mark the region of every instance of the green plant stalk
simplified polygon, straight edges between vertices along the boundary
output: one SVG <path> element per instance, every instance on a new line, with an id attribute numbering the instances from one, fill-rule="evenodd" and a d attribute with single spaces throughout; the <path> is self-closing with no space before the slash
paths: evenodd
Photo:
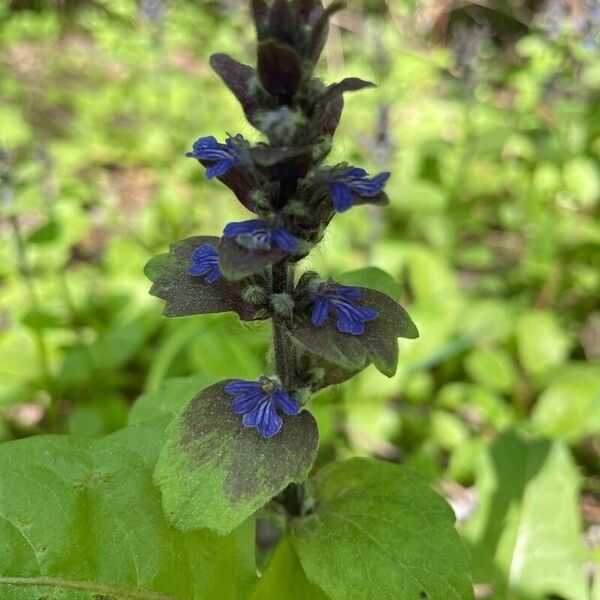
<path id="1" fill-rule="evenodd" d="M 285 389 L 290 389 L 293 385 L 296 379 L 296 357 L 293 343 L 288 334 L 284 317 L 278 315 L 274 315 L 273 320 L 273 352 L 276 374 L 280 379 Z M 280 263 L 272 267 L 272 290 L 273 294 L 289 293 L 291 290 L 291 280 L 293 280 L 293 266 L 286 261 Z"/>
<path id="2" fill-rule="evenodd" d="M 285 389 L 293 389 L 297 378 L 297 358 L 294 342 L 288 334 L 285 319 L 279 315 L 274 315 L 272 320 L 273 326 L 273 353 L 276 373 Z M 305 494 L 305 483 L 296 484 L 292 483 L 277 497 L 277 501 L 283 506 L 288 515 L 297 516 L 301 515 Z M 291 293 L 294 281 L 294 264 L 285 260 L 272 267 L 272 293 Z"/>
<path id="3" fill-rule="evenodd" d="M 18 269 L 25 284 L 31 308 L 34 315 L 34 320 L 32 329 L 38 352 L 39 362 L 42 375 L 50 401 L 47 413 L 51 423 L 56 425 L 57 415 L 56 408 L 53 401 L 53 392 L 54 384 L 50 365 L 48 349 L 43 331 L 43 327 L 39 321 L 41 314 L 41 310 L 37 295 L 37 291 L 32 277 L 27 258 L 25 244 L 17 217 L 12 214 L 9 218 L 15 242 Z"/>

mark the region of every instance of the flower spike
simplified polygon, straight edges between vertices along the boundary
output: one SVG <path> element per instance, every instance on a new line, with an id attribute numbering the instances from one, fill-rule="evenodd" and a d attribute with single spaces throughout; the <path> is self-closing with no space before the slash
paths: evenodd
<path id="1" fill-rule="evenodd" d="M 354 203 L 353 194 L 363 197 L 371 198 L 376 196 L 381 193 L 386 183 L 390 176 L 390 172 L 382 172 L 369 180 L 368 174 L 364 169 L 356 167 L 349 167 L 342 170 L 335 170 L 330 174 L 329 181 L 329 188 L 332 195 L 333 202 L 335 209 L 339 212 L 343 212 L 351 208 Z"/>
<path id="2" fill-rule="evenodd" d="M 235 397 L 232 403 L 232 409 L 235 415 L 244 415 L 242 421 L 244 426 L 250 428 L 254 427 L 264 438 L 269 439 L 279 432 L 283 424 L 283 420 L 277 412 L 277 408 L 290 416 L 297 415 L 301 409 L 299 405 L 281 386 L 277 380 L 262 376 L 258 381 L 232 380 L 224 388 L 225 392 Z"/>
<path id="3" fill-rule="evenodd" d="M 224 175 L 228 171 L 233 167 L 242 164 L 242 157 L 240 149 L 235 145 L 232 137 L 228 137 L 225 144 L 219 143 L 214 136 L 207 136 L 198 139 L 193 145 L 193 151 L 186 153 L 186 157 L 195 158 L 199 160 L 214 161 L 216 162 L 206 170 L 206 177 L 210 179 Z"/>

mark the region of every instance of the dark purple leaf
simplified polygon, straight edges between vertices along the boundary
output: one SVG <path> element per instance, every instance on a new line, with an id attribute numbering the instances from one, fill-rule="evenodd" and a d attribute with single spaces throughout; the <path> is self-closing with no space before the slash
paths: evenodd
<path id="1" fill-rule="evenodd" d="M 268 31 L 268 35 L 279 42 L 293 46 L 295 41 L 296 26 L 295 17 L 287 0 L 274 0 L 273 4 L 269 13 Z"/>
<path id="2" fill-rule="evenodd" d="M 315 15 L 320 15 L 324 9 L 321 0 L 295 0 L 295 4 L 297 8 L 297 11 L 302 20 L 306 23 L 310 22 L 313 17 L 315 23 L 318 17 L 314 18 Z"/>
<path id="3" fill-rule="evenodd" d="M 267 317 L 244 302 L 241 297 L 243 286 L 239 283 L 227 281 L 222 276 L 211 284 L 206 284 L 203 277 L 188 275 L 187 270 L 191 265 L 191 255 L 197 247 L 207 244 L 217 247 L 220 238 L 209 236 L 198 236 L 183 240 L 173 245 L 168 253 L 153 257 L 145 266 L 145 274 L 153 283 L 149 293 L 166 301 L 163 314 L 168 317 L 179 317 L 222 312 L 235 312 L 244 320 L 254 320 L 263 319 Z"/>
<path id="4" fill-rule="evenodd" d="M 268 15 L 269 9 L 267 4 L 265 0 L 251 0 L 251 7 L 252 15 L 257 33 L 257 37 L 259 40 L 263 38 L 264 27 L 266 23 Z"/>
<path id="5" fill-rule="evenodd" d="M 308 313 L 292 325 L 291 332 L 294 338 L 309 351 L 326 361 L 330 362 L 345 370 L 355 372 L 364 368 L 372 362 L 384 375 L 391 376 L 396 372 L 398 357 L 398 347 L 397 338 L 402 337 L 412 339 L 418 337 L 418 332 L 414 324 L 404 309 L 397 303 L 384 293 L 367 288 L 360 288 L 363 293 L 362 304 L 378 311 L 379 317 L 365 324 L 365 333 L 355 336 L 339 332 L 336 326 L 336 316 L 330 315 L 327 323 L 321 327 L 313 326 Z"/>
<path id="6" fill-rule="evenodd" d="M 284 179 L 296 179 L 304 177 L 310 168 L 312 161 L 312 152 L 310 148 L 306 147 L 276 147 L 261 146 L 250 149 L 250 156 L 257 169 L 263 173 L 269 180 L 278 181 Z"/>
<path id="7" fill-rule="evenodd" d="M 317 135 L 326 135 L 333 136 L 339 124 L 344 104 L 343 95 L 345 92 L 356 91 L 366 88 L 375 87 L 375 84 L 356 78 L 346 78 L 340 82 L 332 84 L 326 88 L 325 92 L 319 97 L 315 103 L 313 110 L 312 125 Z"/>
<path id="8" fill-rule="evenodd" d="M 276 247 L 269 250 L 251 250 L 244 247 L 237 243 L 234 239 L 222 238 L 218 246 L 219 262 L 221 271 L 226 278 L 233 281 L 242 279 L 263 271 L 270 266 L 277 263 L 289 254 L 284 251 Z"/>
<path id="9" fill-rule="evenodd" d="M 346 92 L 358 91 L 365 88 L 376 87 L 374 83 L 354 77 L 346 78 L 339 82 L 329 85 L 326 89 L 324 93 L 318 100 L 327 103 L 337 96 L 341 95 Z"/>
<path id="10" fill-rule="evenodd" d="M 249 174 L 242 166 L 234 166 L 223 175 L 216 178 L 232 190 L 242 205 L 250 211 L 255 213 L 255 207 L 252 198 L 252 194 L 256 186 Z M 215 164 L 215 161 L 205 160 L 198 159 L 200 163 L 207 168 Z"/>
<path id="11" fill-rule="evenodd" d="M 296 52 L 288 46 L 280 44 L 271 39 L 259 44 L 258 51 L 258 72 L 261 83 L 265 90 L 276 96 L 292 97 L 298 89 L 302 76 L 302 67 L 300 59 Z"/>
<path id="12" fill-rule="evenodd" d="M 256 102 L 250 91 L 250 83 L 256 72 L 254 68 L 237 61 L 227 54 L 218 53 L 212 55 L 210 59 L 210 65 L 223 81 L 240 103 L 249 122 L 256 127 L 258 126 L 257 115 L 258 107 Z"/>
<path id="13" fill-rule="evenodd" d="M 325 45 L 327 39 L 329 28 L 329 18 L 344 7 L 344 2 L 333 2 L 319 16 L 313 27 L 309 44 L 308 58 L 315 64 L 317 63 Z"/>

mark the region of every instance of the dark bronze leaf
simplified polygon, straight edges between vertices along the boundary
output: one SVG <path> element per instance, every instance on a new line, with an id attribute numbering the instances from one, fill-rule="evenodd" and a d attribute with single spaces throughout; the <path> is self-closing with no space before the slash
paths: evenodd
<path id="1" fill-rule="evenodd" d="M 242 246 L 232 239 L 222 238 L 218 246 L 219 262 L 221 271 L 226 278 L 233 281 L 239 280 L 245 278 L 263 271 L 270 266 L 279 262 L 289 254 L 278 248 L 273 248 L 270 250 L 251 250 Z"/>
<path id="2" fill-rule="evenodd" d="M 361 287 L 363 294 L 363 304 L 378 311 L 379 317 L 365 324 L 365 333 L 355 336 L 338 331 L 335 318 L 331 314 L 328 321 L 323 327 L 316 327 L 312 324 L 309 313 L 294 323 L 291 328 L 291 333 L 296 340 L 309 351 L 324 360 L 330 362 L 347 371 L 355 372 L 365 368 L 369 363 L 374 363 L 377 369 L 387 376 L 392 376 L 396 371 L 398 359 L 398 337 L 413 339 L 418 337 L 418 330 L 404 309 L 390 297 L 379 291 Z"/>
<path id="3" fill-rule="evenodd" d="M 227 54 L 221 53 L 217 53 L 210 56 L 210 64 L 213 69 L 239 101 L 248 120 L 253 126 L 258 127 L 257 115 L 258 107 L 256 102 L 250 91 L 250 83 L 256 72 L 254 68 L 237 61 Z"/>
<path id="4" fill-rule="evenodd" d="M 211 284 L 206 284 L 203 277 L 188 275 L 187 270 L 191 263 L 191 255 L 197 247 L 207 244 L 217 247 L 220 239 L 212 236 L 197 236 L 180 241 L 173 245 L 168 253 L 153 257 L 145 266 L 145 274 L 153 283 L 149 293 L 166 301 L 163 314 L 168 317 L 179 317 L 222 312 L 235 312 L 244 320 L 264 319 L 266 315 L 260 313 L 242 300 L 241 294 L 243 285 L 231 282 L 221 277 Z"/>
<path id="5" fill-rule="evenodd" d="M 264 89 L 275 96 L 292 97 L 298 89 L 302 76 L 302 66 L 298 54 L 289 46 L 283 45 L 273 40 L 269 40 L 258 44 L 258 70 L 259 78 Z"/>

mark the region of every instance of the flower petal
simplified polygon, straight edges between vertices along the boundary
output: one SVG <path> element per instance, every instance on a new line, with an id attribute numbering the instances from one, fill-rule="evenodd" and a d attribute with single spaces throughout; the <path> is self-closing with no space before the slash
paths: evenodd
<path id="1" fill-rule="evenodd" d="M 234 222 L 227 224 L 223 231 L 223 235 L 228 238 L 233 238 L 243 234 L 251 234 L 260 229 L 264 229 L 266 225 L 266 221 L 259 219 L 253 219 L 248 221 L 238 222 Z"/>
<path id="2" fill-rule="evenodd" d="M 365 328 L 363 322 L 354 318 L 350 315 L 342 311 L 338 311 L 338 316 L 336 324 L 337 330 L 343 333 L 347 333 L 353 335 L 360 335 L 364 333 Z"/>
<path id="3" fill-rule="evenodd" d="M 330 303 L 328 299 L 324 296 L 318 295 L 315 299 L 312 313 L 311 318 L 312 322 L 315 326 L 320 327 L 324 325 L 328 318 L 328 312 Z"/>
<path id="4" fill-rule="evenodd" d="M 390 176 L 390 172 L 382 172 L 373 178 L 369 179 L 364 178 L 351 183 L 350 186 L 353 191 L 364 197 L 373 197 L 380 193 L 385 185 Z"/>
<path id="5" fill-rule="evenodd" d="M 232 409 L 235 414 L 244 414 L 249 412 L 256 408 L 259 403 L 267 398 L 267 395 L 262 390 L 242 394 L 235 398 L 232 404 Z"/>
<path id="6" fill-rule="evenodd" d="M 286 392 L 283 390 L 278 390 L 273 393 L 273 399 L 277 407 L 284 411 L 284 413 L 291 416 L 296 415 L 300 412 L 301 408 L 299 404 Z"/>
<path id="7" fill-rule="evenodd" d="M 279 248 L 285 251 L 290 252 L 294 252 L 298 250 L 299 245 L 299 241 L 292 235 L 288 231 L 281 227 L 277 227 L 272 229 L 271 233 L 273 241 Z"/>
<path id="8" fill-rule="evenodd" d="M 230 158 L 219 160 L 213 165 L 206 170 L 206 178 L 210 179 L 224 175 L 228 171 L 237 164 L 240 162 L 236 159 Z"/>
<path id="9" fill-rule="evenodd" d="M 268 438 L 273 437 L 281 429 L 283 422 L 282 418 L 276 413 L 271 399 L 266 399 L 257 406 L 250 412 L 244 415 L 242 422 L 245 427 L 256 427 L 263 437 Z"/>
<path id="10" fill-rule="evenodd" d="M 217 265 L 209 272 L 204 280 L 206 284 L 211 284 L 219 278 L 221 274 L 219 269 Z"/>
<path id="11" fill-rule="evenodd" d="M 344 212 L 353 206 L 352 194 L 350 188 L 347 183 L 339 182 L 334 182 L 329 185 L 332 196 L 333 204 L 335 208 L 338 212 Z"/>
<path id="12" fill-rule="evenodd" d="M 237 380 L 232 380 L 225 385 L 224 390 L 226 393 L 234 395 L 245 393 L 248 393 L 259 390 L 262 391 L 262 383 L 257 381 Z"/>

